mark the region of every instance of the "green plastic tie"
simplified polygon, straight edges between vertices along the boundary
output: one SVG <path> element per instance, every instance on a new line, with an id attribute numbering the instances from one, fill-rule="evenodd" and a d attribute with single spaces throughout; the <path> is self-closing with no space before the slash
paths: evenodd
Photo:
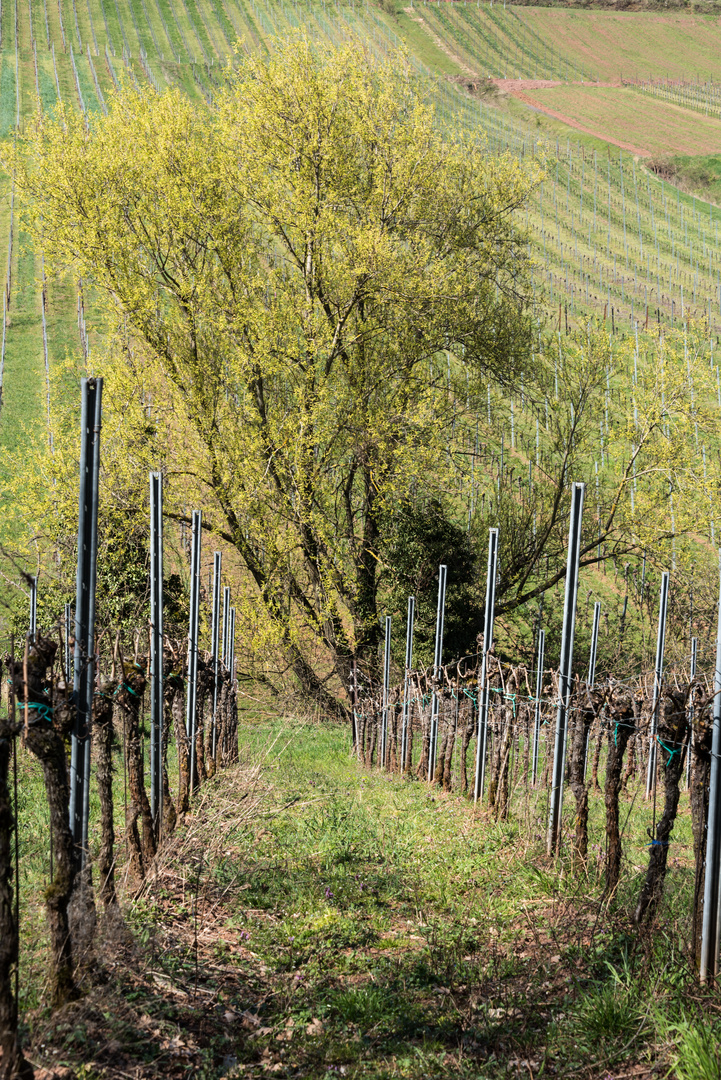
<path id="1" fill-rule="evenodd" d="M 51 715 L 53 711 L 52 707 L 46 703 L 32 702 L 22 703 L 24 702 L 17 702 L 18 708 L 35 709 L 40 714 L 42 718 L 52 723 Z"/>

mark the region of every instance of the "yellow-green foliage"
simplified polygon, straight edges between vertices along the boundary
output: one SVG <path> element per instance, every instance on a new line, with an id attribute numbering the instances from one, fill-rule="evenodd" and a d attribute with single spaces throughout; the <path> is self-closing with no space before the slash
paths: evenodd
<path id="1" fill-rule="evenodd" d="M 420 483 L 443 489 L 448 467 L 444 428 L 452 403 L 436 388 L 430 364 L 442 348 L 453 349 L 469 365 L 507 378 L 523 361 L 528 325 L 523 313 L 527 256 L 513 219 L 537 178 L 537 166 L 489 156 L 480 143 L 441 138 L 401 54 L 384 64 L 369 59 L 357 45 L 319 50 L 300 37 L 267 61 L 250 60 L 207 111 L 174 92 L 124 90 L 111 103 L 108 116 L 84 120 L 67 112 L 37 121 L 16 162 L 27 222 L 52 263 L 91 280 L 106 294 L 118 333 L 93 367 L 108 378 L 109 439 L 139 451 L 109 454 L 116 475 L 110 488 L 137 492 L 150 459 L 167 461 L 170 511 L 202 503 L 210 527 L 238 552 L 254 586 L 242 605 L 264 642 L 280 643 L 305 685 L 318 682 L 316 673 L 375 647 L 381 513 Z"/>

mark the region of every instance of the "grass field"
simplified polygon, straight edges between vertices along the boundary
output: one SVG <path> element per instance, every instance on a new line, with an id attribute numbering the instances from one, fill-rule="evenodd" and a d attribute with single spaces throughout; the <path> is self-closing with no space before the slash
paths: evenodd
<path id="1" fill-rule="evenodd" d="M 602 139 L 634 145 L 636 152 L 649 156 L 662 154 L 707 155 L 721 152 L 721 120 L 703 115 L 670 103 L 654 99 L 629 87 L 607 88 L 574 85 L 570 86 L 544 87 L 525 92 L 522 99 L 565 117 Z"/>

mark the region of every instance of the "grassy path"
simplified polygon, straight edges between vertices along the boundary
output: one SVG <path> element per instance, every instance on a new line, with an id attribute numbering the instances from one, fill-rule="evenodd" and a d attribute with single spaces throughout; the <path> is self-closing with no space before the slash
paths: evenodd
<path id="1" fill-rule="evenodd" d="M 569 855 L 552 866 L 542 854 L 544 795 L 519 792 L 512 821 L 494 823 L 475 815 L 467 802 L 414 783 L 365 772 L 350 758 L 344 730 L 275 723 L 241 729 L 241 765 L 204 789 L 202 801 L 177 834 L 152 883 L 125 909 L 132 939 L 113 928 L 101 961 L 107 980 L 48 1024 L 34 1019 L 35 1060 L 85 1066 L 85 1077 L 220 1076 L 470 1078 L 569 1076 L 596 1078 L 666 1075 L 676 1059 L 690 1060 L 698 1041 L 719 1039 L 719 995 L 701 998 L 684 956 L 691 884 L 687 816 L 679 820 L 663 908 L 654 927 L 639 932 L 629 920 L 646 859 L 642 832 L 649 812 L 629 796 L 630 821 L 622 886 L 612 909 L 601 904 L 597 865 L 601 803 L 593 797 L 591 833 L 594 849 L 588 866 L 572 866 Z M 709 1080 L 716 1072 L 670 1073 Z"/>

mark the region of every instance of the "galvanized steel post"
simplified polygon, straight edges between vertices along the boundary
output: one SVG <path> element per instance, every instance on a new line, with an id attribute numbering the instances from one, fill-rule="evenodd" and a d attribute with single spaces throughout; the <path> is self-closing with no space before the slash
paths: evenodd
<path id="1" fill-rule="evenodd" d="M 212 730 L 211 734 L 212 744 L 212 758 L 216 758 L 216 721 L 218 690 L 218 674 L 219 652 L 221 587 L 222 552 L 214 552 L 214 561 L 212 595 L 211 653 L 211 661 L 213 673 L 213 689 Z"/>
<path id="2" fill-rule="evenodd" d="M 572 495 L 566 577 L 563 624 L 559 670 L 559 691 L 554 751 L 553 774 L 550 802 L 549 823 L 547 843 L 547 852 L 550 857 L 559 850 L 561 834 L 567 719 L 572 679 L 573 650 L 579 571 L 582 519 L 585 485 L 581 483 L 573 483 Z"/>
<path id="3" fill-rule="evenodd" d="M 190 569 L 190 594 L 186 707 L 186 734 L 190 741 L 190 785 L 192 790 L 194 786 L 196 726 L 197 678 L 199 623 L 202 511 L 193 511 L 192 520 L 191 564 Z"/>
<path id="4" fill-rule="evenodd" d="M 538 650 L 535 707 L 532 759 L 532 785 L 535 785 L 537 777 L 540 733 L 541 705 L 541 699 L 543 684 L 544 658 L 545 648 L 545 632 L 542 628 L 538 631 Z"/>
<path id="5" fill-rule="evenodd" d="M 70 645 L 71 637 L 73 633 L 72 627 L 73 621 L 71 605 L 66 603 L 64 607 L 65 631 L 65 647 L 64 652 L 65 674 L 67 680 L 69 681 L 73 678 L 72 667 L 72 657 Z"/>
<path id="6" fill-rule="evenodd" d="M 594 612 L 592 636 L 589 664 L 588 683 L 589 689 L 593 689 L 595 681 L 595 674 L 601 609 L 601 601 L 596 601 L 594 605 Z"/>
<path id="7" fill-rule="evenodd" d="M 381 726 L 381 768 L 386 767 L 386 760 L 388 748 L 387 742 L 388 726 L 388 715 L 387 717 L 390 670 L 391 620 L 391 616 L 385 616 L 384 658 L 383 679 L 383 696 Z"/>
<path id="8" fill-rule="evenodd" d="M 661 581 L 659 615 L 654 681 L 654 692 L 653 707 L 651 716 L 646 789 L 646 800 L 650 797 L 656 785 L 656 741 L 657 715 L 660 699 L 663 674 L 663 666 L 668 603 L 669 581 L 669 572 L 663 572 Z"/>
<path id="9" fill-rule="evenodd" d="M 37 632 L 37 577 L 33 576 L 31 585 L 30 602 L 30 614 L 29 637 L 31 642 L 34 644 Z"/>
<path id="10" fill-rule="evenodd" d="M 404 688 L 402 720 L 401 761 L 400 768 L 401 774 L 405 770 L 408 742 L 409 701 L 408 697 L 410 673 L 412 669 L 413 641 L 415 613 L 415 597 L 411 595 L 408 599 L 407 614 L 407 626 L 404 675 Z"/>
<path id="11" fill-rule="evenodd" d="M 699 974 L 702 982 L 716 982 L 719 966 L 719 951 L 721 928 L 721 713 L 721 550 L 719 554 L 720 572 L 719 605 L 714 680 L 713 719 L 705 868 L 703 915 Z"/>
<path id="12" fill-rule="evenodd" d="M 693 689 L 690 695 L 690 701 L 688 714 L 689 720 L 689 736 L 687 752 L 686 781 L 686 787 L 690 788 L 691 764 L 693 741 L 693 723 L 694 717 L 693 694 Z M 697 669 L 697 655 L 698 639 L 694 636 L 691 640 L 691 652 L 690 681 L 692 682 L 696 675 Z"/>
<path id="13" fill-rule="evenodd" d="M 438 730 L 439 700 L 436 683 L 442 663 L 442 657 L 447 568 L 446 564 L 440 564 L 439 569 L 439 580 L 433 675 L 434 685 L 432 697 L 432 703 L 429 754 L 429 762 L 428 781 L 432 780 L 434 775 L 436 747 Z"/>
<path id="14" fill-rule="evenodd" d="M 233 606 L 230 610 L 229 650 L 229 673 L 232 686 L 236 682 L 235 659 L 235 636 L 236 610 Z"/>
<path id="15" fill-rule="evenodd" d="M 223 627 L 222 650 L 222 662 L 226 669 L 229 670 L 229 649 L 230 627 L 230 586 L 225 586 L 223 590 Z"/>
<path id="16" fill-rule="evenodd" d="M 150 472 L 150 478 L 150 711 L 150 760 L 151 782 L 151 811 L 158 836 L 161 828 L 163 787 L 162 778 L 163 690 L 163 527 L 162 519 L 163 503 L 162 476 L 160 472 Z"/>
<path id="17" fill-rule="evenodd" d="M 94 692 L 95 604 L 97 557 L 97 530 L 101 423 L 102 415 L 102 379 L 84 378 L 82 383 L 79 515 L 78 528 L 78 555 L 76 589 L 74 671 L 74 695 L 77 712 L 71 739 L 70 794 L 70 829 L 83 866 L 86 860 L 89 810 L 90 734 L 93 696 Z"/>
<path id="18" fill-rule="evenodd" d="M 478 731 L 476 753 L 474 795 L 474 804 L 484 794 L 489 697 L 488 678 L 488 657 L 493 645 L 494 613 L 498 555 L 499 530 L 491 527 L 489 534 L 486 599 L 484 623 L 484 634 L 481 676 L 479 688 L 478 715 Z"/>

